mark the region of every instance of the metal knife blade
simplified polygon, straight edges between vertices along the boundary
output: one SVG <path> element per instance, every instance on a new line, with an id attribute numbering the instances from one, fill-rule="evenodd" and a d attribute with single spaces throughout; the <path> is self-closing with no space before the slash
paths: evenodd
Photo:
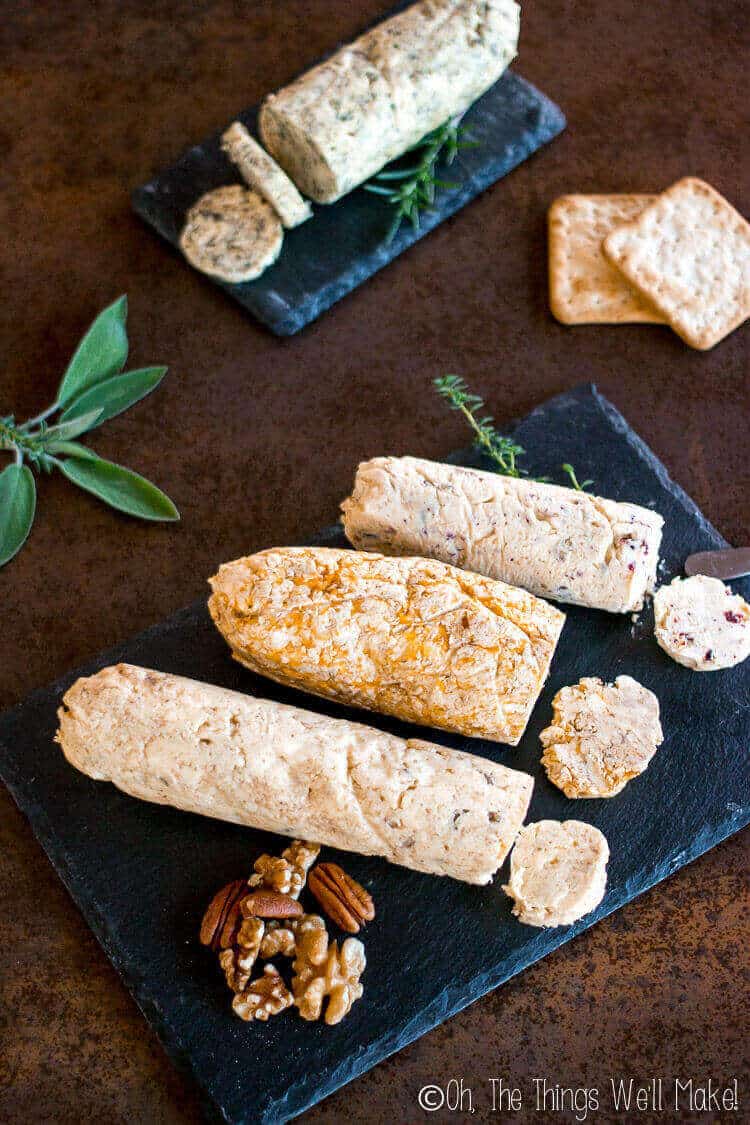
<path id="1" fill-rule="evenodd" d="M 728 548 L 721 550 L 695 553 L 688 557 L 683 568 L 688 576 L 699 574 L 724 580 L 737 578 L 750 574 L 750 548 Z"/>

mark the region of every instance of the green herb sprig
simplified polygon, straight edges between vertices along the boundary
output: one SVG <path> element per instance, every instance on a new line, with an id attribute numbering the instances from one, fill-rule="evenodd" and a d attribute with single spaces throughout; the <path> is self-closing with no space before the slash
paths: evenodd
<path id="1" fill-rule="evenodd" d="M 37 416 L 19 424 L 12 415 L 0 417 L 0 452 L 10 453 L 14 460 L 0 472 L 0 567 L 11 560 L 22 547 L 32 527 L 36 506 L 36 484 L 32 470 L 49 473 L 58 469 L 68 480 L 120 511 L 139 518 L 155 521 L 179 521 L 179 513 L 170 499 L 152 483 L 128 469 L 104 459 L 76 439 L 124 411 L 158 387 L 168 368 L 159 366 L 123 371 L 128 356 L 127 319 L 127 299 L 124 295 L 99 314 L 78 345 L 61 382 L 53 404 Z"/>
<path id="2" fill-rule="evenodd" d="M 585 491 L 588 487 L 594 483 L 592 479 L 587 479 L 582 482 L 578 481 L 576 473 L 572 465 L 566 462 L 561 465 L 561 469 L 567 474 L 570 479 L 572 487 L 578 491 Z"/>
<path id="3" fill-rule="evenodd" d="M 417 163 L 402 168 L 392 167 L 380 172 L 364 187 L 367 191 L 384 196 L 395 208 L 395 213 L 386 238 L 387 244 L 392 241 L 404 220 L 410 220 L 415 230 L 419 229 L 421 212 L 433 208 L 436 192 L 440 188 L 455 188 L 458 184 L 438 178 L 437 169 L 439 161 L 450 166 L 461 149 L 476 147 L 477 143 L 470 139 L 469 135 L 460 124 L 461 117 L 451 119 L 427 135 L 411 149 L 410 153 L 420 153 Z"/>
<path id="4" fill-rule="evenodd" d="M 464 416 L 474 434 L 474 446 L 495 462 L 501 475 L 517 478 L 529 475 L 518 464 L 518 458 L 524 455 L 525 449 L 512 439 L 499 432 L 491 416 L 481 414 L 486 408 L 481 397 L 471 392 L 464 380 L 456 375 L 446 375 L 433 379 L 438 394 L 448 402 L 451 408 Z M 592 484 L 592 479 L 579 482 L 572 465 L 566 462 L 561 467 L 571 481 L 571 485 L 575 490 L 582 491 Z M 540 481 L 549 481 L 548 477 L 536 478 Z"/>
<path id="5" fill-rule="evenodd" d="M 525 474 L 517 465 L 517 458 L 525 453 L 523 447 L 499 432 L 490 416 L 479 417 L 479 413 L 485 409 L 485 404 L 479 396 L 471 393 L 464 380 L 456 375 L 446 375 L 435 379 L 434 384 L 439 394 L 449 402 L 451 408 L 463 414 L 474 434 L 474 444 L 498 465 L 500 473 L 512 477 L 519 477 Z"/>

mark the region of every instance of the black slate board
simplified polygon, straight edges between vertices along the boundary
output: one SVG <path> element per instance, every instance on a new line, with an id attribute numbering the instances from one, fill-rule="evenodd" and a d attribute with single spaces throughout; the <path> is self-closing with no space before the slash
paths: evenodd
<path id="1" fill-rule="evenodd" d="M 693 859 L 750 821 L 750 665 L 700 676 L 671 662 L 654 643 L 648 613 L 640 621 L 572 607 L 544 694 L 517 750 L 431 731 L 427 736 L 531 772 L 538 779 L 529 818 L 586 819 L 605 831 L 612 850 L 607 894 L 599 909 L 573 927 L 547 931 L 526 928 L 513 919 L 499 877 L 486 889 L 404 871 L 375 858 L 342 857 L 348 871 L 374 891 L 379 915 L 365 933 L 368 960 L 365 997 L 336 1029 L 307 1024 L 288 1013 L 264 1026 L 243 1024 L 229 1012 L 228 993 L 212 960 L 195 938 L 203 909 L 218 886 L 246 872 L 260 850 L 275 851 L 283 842 L 268 835 L 137 801 L 73 771 L 53 744 L 56 705 L 73 678 L 121 659 L 344 716 L 354 712 L 279 688 L 234 666 L 201 601 L 33 696 L 0 719 L 0 772 L 82 912 L 172 1057 L 192 1072 L 214 1113 L 231 1122 L 282 1121 L 314 1103 Z M 589 386 L 550 400 L 521 422 L 515 431 L 536 474 L 571 459 L 602 494 L 656 508 L 666 517 L 663 580 L 679 573 L 687 553 L 725 543 L 610 404 Z M 539 732 L 549 719 L 551 697 L 558 688 L 591 673 L 610 680 L 622 673 L 632 674 L 660 696 L 666 740 L 647 771 L 614 800 L 571 802 L 545 780 L 540 765 Z M 365 721 L 402 734 L 418 729 L 371 714 Z M 331 528 L 314 542 L 341 544 L 339 529 Z M 749 581 L 733 584 L 748 597 Z"/>
<path id="2" fill-rule="evenodd" d="M 407 222 L 389 245 L 385 240 L 393 211 L 383 198 L 360 189 L 329 206 L 315 206 L 313 218 L 294 230 L 287 231 L 280 259 L 255 281 L 241 284 L 216 283 L 277 335 L 291 336 L 561 132 L 566 122 L 560 109 L 527 81 L 508 71 L 466 114 L 465 125 L 479 146 L 463 150 L 443 176 L 457 186 L 439 191 L 434 209 L 424 213 L 418 231 Z M 221 149 L 220 138 L 225 128 L 186 152 L 173 166 L 133 192 L 133 209 L 176 247 L 187 209 L 206 191 L 240 179 Z M 257 137 L 257 106 L 237 116 Z"/>

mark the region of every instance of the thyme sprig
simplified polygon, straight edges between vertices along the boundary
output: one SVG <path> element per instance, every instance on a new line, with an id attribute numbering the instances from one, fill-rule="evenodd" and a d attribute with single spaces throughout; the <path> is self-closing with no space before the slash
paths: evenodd
<path id="1" fill-rule="evenodd" d="M 453 188 L 459 185 L 437 177 L 437 164 L 451 165 L 460 150 L 477 146 L 477 142 L 473 141 L 460 123 L 461 115 L 451 119 L 424 137 L 408 153 L 420 153 L 416 164 L 412 163 L 405 167 L 389 167 L 377 174 L 371 181 L 364 185 L 365 190 L 385 197 L 395 208 L 394 216 L 386 237 L 387 244 L 392 241 L 404 220 L 410 220 L 415 230 L 419 230 L 421 213 L 433 207 L 437 190 Z"/>
<path id="2" fill-rule="evenodd" d="M 485 410 L 485 405 L 480 396 L 471 393 L 462 377 L 447 375 L 435 379 L 434 384 L 439 394 L 449 402 L 451 408 L 463 414 L 474 434 L 474 445 L 497 463 L 501 474 L 513 477 L 519 477 L 526 474 L 517 466 L 517 458 L 525 453 L 523 447 L 497 430 L 493 420 L 490 416 L 479 417 L 479 412 Z"/>
<path id="3" fill-rule="evenodd" d="M 438 394 L 448 402 L 450 407 L 463 415 L 473 432 L 475 447 L 495 462 L 501 475 L 517 478 L 529 475 L 527 471 L 518 465 L 518 458 L 525 454 L 525 449 L 512 439 L 499 432 L 491 416 L 483 414 L 486 408 L 482 398 L 471 392 L 464 380 L 460 376 L 446 375 L 433 379 Z M 571 481 L 571 487 L 578 491 L 584 491 L 594 481 L 588 480 L 579 483 L 573 466 L 566 462 L 561 467 Z M 548 476 L 534 479 L 548 481 Z"/>
<path id="4" fill-rule="evenodd" d="M 168 369 L 162 366 L 123 371 L 128 353 L 126 325 L 127 301 L 124 296 L 100 313 L 84 336 L 68 366 L 52 404 L 35 417 L 18 424 L 12 414 L 0 418 L 0 451 L 10 454 L 14 460 L 0 472 L 0 567 L 16 555 L 30 532 L 36 509 L 36 484 L 32 469 L 39 473 L 59 470 L 68 480 L 114 508 L 139 518 L 158 521 L 179 520 L 179 513 L 170 499 L 153 484 L 130 470 L 102 458 L 76 439 L 132 406 L 158 386 Z"/>
<path id="5" fill-rule="evenodd" d="M 572 465 L 566 462 L 561 465 L 562 470 L 569 476 L 573 488 L 578 491 L 585 491 L 590 485 L 594 483 L 592 479 L 588 478 L 582 482 L 578 481 L 576 473 Z"/>

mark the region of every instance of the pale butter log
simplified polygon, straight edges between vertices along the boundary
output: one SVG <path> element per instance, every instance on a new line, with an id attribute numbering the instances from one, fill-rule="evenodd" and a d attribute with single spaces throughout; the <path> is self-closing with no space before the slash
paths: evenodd
<path id="1" fill-rule="evenodd" d="M 352 190 L 450 118 L 462 113 L 498 80 L 516 54 L 521 10 L 513 0 L 423 0 L 373 29 L 265 101 L 260 112 L 259 127 L 263 143 L 303 193 L 319 203 L 331 203 Z"/>
<path id="2" fill-rule="evenodd" d="M 347 704 L 389 714 L 404 720 L 515 745 L 520 740 L 546 677 L 565 618 L 561 612 L 523 590 L 425 558 L 388 558 L 349 550 L 304 547 L 271 549 L 224 565 L 213 579 L 209 610 L 237 660 L 253 671 L 287 685 Z"/>
<path id="3" fill-rule="evenodd" d="M 663 520 L 658 513 L 631 503 L 616 502 L 568 488 L 412 458 L 379 457 L 359 465 L 352 495 L 341 505 L 346 536 L 357 549 L 395 555 L 424 555 L 522 587 L 541 597 L 623 614 L 642 608 L 645 595 L 654 590 Z"/>
<path id="4" fill-rule="evenodd" d="M 57 738 L 69 763 L 96 780 L 107 780 L 134 797 L 228 821 L 364 854 L 377 855 L 412 869 L 480 884 L 489 882 L 511 848 L 524 819 L 533 789 L 532 777 L 484 759 L 414 739 L 406 740 L 363 726 L 171 675 L 120 664 L 78 681 L 65 693 Z"/>

